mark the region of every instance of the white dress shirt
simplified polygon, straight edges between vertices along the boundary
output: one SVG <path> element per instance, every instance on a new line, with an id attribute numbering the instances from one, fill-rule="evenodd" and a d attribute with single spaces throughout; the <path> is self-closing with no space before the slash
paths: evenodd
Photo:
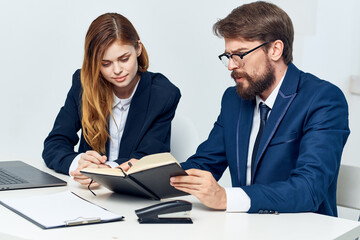
<path id="1" fill-rule="evenodd" d="M 120 165 L 114 161 L 118 159 L 118 155 L 119 153 L 121 140 L 126 122 L 132 98 L 135 92 L 140 81 L 138 81 L 130 97 L 126 99 L 120 99 L 113 93 L 114 99 L 112 106 L 112 111 L 114 118 L 110 116 L 109 123 L 109 132 L 111 139 L 109 142 L 109 155 L 106 164 L 113 167 Z M 79 153 L 74 159 L 71 164 L 69 169 L 69 173 L 77 169 L 78 167 L 78 163 L 83 153 Z"/>
<path id="2" fill-rule="evenodd" d="M 270 114 L 279 91 L 281 85 L 283 81 L 284 77 L 283 77 L 276 87 L 271 93 L 269 97 L 264 101 L 258 96 L 256 96 L 256 103 L 254 111 L 252 127 L 249 141 L 248 156 L 247 162 L 246 185 L 250 185 L 251 179 L 251 162 L 253 150 L 257 134 L 259 130 L 260 124 L 260 112 L 259 107 L 260 101 L 266 105 L 270 108 L 268 115 L 269 116 Z M 225 188 L 227 197 L 227 207 L 226 212 L 246 212 L 250 209 L 251 205 L 251 200 L 242 188 Z"/>

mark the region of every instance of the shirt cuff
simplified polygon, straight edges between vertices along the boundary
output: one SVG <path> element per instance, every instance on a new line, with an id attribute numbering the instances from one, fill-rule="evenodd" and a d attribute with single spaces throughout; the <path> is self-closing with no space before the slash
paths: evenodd
<path id="1" fill-rule="evenodd" d="M 227 200 L 227 207 L 226 212 L 247 212 L 250 208 L 251 204 L 251 200 L 244 190 L 240 188 L 225 188 Z"/>
<path id="2" fill-rule="evenodd" d="M 71 171 L 75 171 L 78 167 L 78 163 L 81 157 L 81 156 L 83 153 L 79 154 L 73 159 L 73 160 L 69 168 L 69 174 L 71 177 L 70 173 Z"/>
<path id="3" fill-rule="evenodd" d="M 114 161 L 107 161 L 105 164 L 109 165 L 111 168 L 115 168 L 116 167 L 120 165 L 116 162 Z"/>

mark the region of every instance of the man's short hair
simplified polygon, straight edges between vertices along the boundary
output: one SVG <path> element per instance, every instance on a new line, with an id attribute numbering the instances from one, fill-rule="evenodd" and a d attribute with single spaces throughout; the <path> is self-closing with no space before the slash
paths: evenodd
<path id="1" fill-rule="evenodd" d="M 282 55 L 285 63 L 288 64 L 293 60 L 292 51 L 293 47 L 294 31 L 292 22 L 289 16 L 280 8 L 274 4 L 262 1 L 258 1 L 240 6 L 234 9 L 226 18 L 218 20 L 213 27 L 214 34 L 220 37 L 232 39 L 241 38 L 248 41 L 252 41 L 271 42 L 277 40 L 281 40 L 284 44 L 283 54 Z"/>

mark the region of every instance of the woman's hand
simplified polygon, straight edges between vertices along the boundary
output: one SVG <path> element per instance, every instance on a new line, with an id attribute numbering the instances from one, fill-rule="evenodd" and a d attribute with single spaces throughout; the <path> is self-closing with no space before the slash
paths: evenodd
<path id="1" fill-rule="evenodd" d="M 70 175 L 73 176 L 73 179 L 83 185 L 87 185 L 90 183 L 91 179 L 84 175 L 80 173 L 81 170 L 85 168 L 107 168 L 111 167 L 105 164 L 107 158 L 104 154 L 103 156 L 98 153 L 98 152 L 91 150 L 92 151 L 88 151 L 81 155 L 81 157 L 78 163 L 78 168 L 75 170 L 70 172 Z M 92 186 L 94 187 L 99 186 L 99 184 L 93 181 Z"/>
<path id="2" fill-rule="evenodd" d="M 116 167 L 119 168 L 123 169 L 123 171 L 128 171 L 134 163 L 138 161 L 138 159 L 135 159 L 133 158 L 128 161 L 123 163 Z"/>
<path id="3" fill-rule="evenodd" d="M 106 160 L 107 162 L 107 158 L 105 155 L 101 155 L 97 152 L 92 150 L 90 150 L 81 155 L 81 157 L 78 163 L 78 169 L 80 169 L 80 170 L 87 167 L 91 167 L 93 165 L 98 165 L 105 164 Z"/>

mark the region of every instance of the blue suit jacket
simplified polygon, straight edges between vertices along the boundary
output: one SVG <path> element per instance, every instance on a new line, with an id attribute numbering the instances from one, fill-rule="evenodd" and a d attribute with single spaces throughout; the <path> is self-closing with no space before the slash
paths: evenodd
<path id="1" fill-rule="evenodd" d="M 224 171 L 228 165 L 229 167 L 233 187 L 240 187 L 247 193 L 251 200 L 251 207 L 249 212 L 257 212 L 261 210 L 276 210 L 280 212 L 301 212 L 310 211 L 335 216 L 337 215 L 336 200 L 337 177 L 343 148 L 350 132 L 348 126 L 348 110 L 347 103 L 342 93 L 337 87 L 310 74 L 302 72 L 290 63 L 285 77 L 281 86 L 263 133 L 252 174 L 251 185 L 246 187 L 246 173 L 249 139 L 253 118 L 253 114 L 255 101 L 244 100 L 237 95 L 235 87 L 229 87 L 223 95 L 221 112 L 207 140 L 198 147 L 196 154 L 181 165 L 186 169 L 196 168 L 210 171 L 218 181 Z"/>
<path id="2" fill-rule="evenodd" d="M 179 89 L 174 85 L 163 75 L 158 73 L 145 72 L 141 74 L 141 78 L 131 103 L 121 142 L 118 159 L 116 162 L 121 163 L 133 158 L 139 159 L 145 155 L 170 151 L 170 140 L 171 122 L 175 114 L 176 109 L 181 96 Z M 49 168 L 53 168 L 55 171 L 67 174 L 71 163 L 78 154 L 91 149 L 81 133 L 81 138 L 78 151 L 74 152 L 74 146 L 78 143 L 79 139 L 77 133 L 81 128 L 81 109 L 80 105 L 82 88 L 80 80 L 80 70 L 77 70 L 73 76 L 72 86 L 68 94 L 64 105 L 61 109 L 55 121 L 53 128 L 44 143 L 43 158 Z M 106 154 L 108 157 L 108 151 L 109 143 L 106 143 Z"/>

